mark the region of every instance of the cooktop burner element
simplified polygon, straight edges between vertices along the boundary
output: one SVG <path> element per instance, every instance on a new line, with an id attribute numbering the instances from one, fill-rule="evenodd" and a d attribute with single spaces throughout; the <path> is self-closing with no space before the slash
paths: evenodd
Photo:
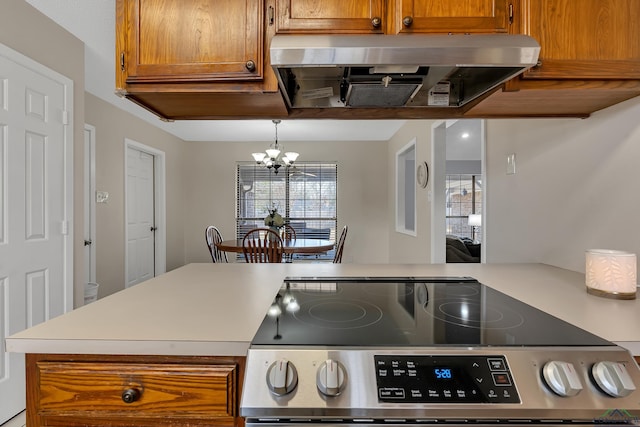
<path id="1" fill-rule="evenodd" d="M 358 424 L 396 426 L 400 424 L 463 424 L 520 426 L 541 423 L 545 425 L 640 424 L 640 369 L 627 350 L 468 278 L 292 278 L 286 280 L 252 342 L 247 358 L 240 410 L 248 427 L 282 427 L 296 424 L 341 426 Z"/>

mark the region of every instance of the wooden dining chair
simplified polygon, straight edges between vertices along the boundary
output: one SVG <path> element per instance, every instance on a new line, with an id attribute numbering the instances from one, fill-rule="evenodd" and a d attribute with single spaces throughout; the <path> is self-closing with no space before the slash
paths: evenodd
<path id="1" fill-rule="evenodd" d="M 340 263 L 342 262 L 342 258 L 345 241 L 348 230 L 348 226 L 346 224 L 343 228 L 337 244 L 336 247 L 334 256 L 333 263 Z"/>
<path id="2" fill-rule="evenodd" d="M 296 240 L 296 231 L 294 227 L 287 223 L 285 223 L 283 227 L 282 237 L 285 242 L 291 242 Z M 284 253 L 283 258 L 284 262 L 289 263 L 293 262 L 293 253 Z"/>
<path id="3" fill-rule="evenodd" d="M 283 244 L 282 239 L 278 233 L 271 229 L 267 228 L 256 228 L 247 232 L 243 238 L 243 252 L 246 263 L 280 263 L 283 259 Z"/>
<path id="4" fill-rule="evenodd" d="M 214 263 L 228 262 L 228 260 L 226 252 L 222 251 L 217 248 L 216 243 L 220 243 L 223 239 L 221 233 L 217 227 L 213 226 L 207 226 L 205 233 L 206 243 Z"/>

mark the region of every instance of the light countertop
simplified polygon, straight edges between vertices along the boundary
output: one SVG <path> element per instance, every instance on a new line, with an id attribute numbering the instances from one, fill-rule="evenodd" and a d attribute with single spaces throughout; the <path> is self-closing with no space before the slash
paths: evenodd
<path id="1" fill-rule="evenodd" d="M 362 276 L 412 276 L 417 277 L 470 276 L 491 287 L 626 348 L 636 355 L 640 355 L 640 300 L 616 300 L 597 297 L 586 293 L 583 274 L 541 264 L 498 264 L 374 265 L 311 263 L 272 264 L 190 264 L 92 303 L 6 338 L 6 351 L 23 353 L 122 354 L 195 355 L 244 356 L 267 310 L 285 277 Z"/>

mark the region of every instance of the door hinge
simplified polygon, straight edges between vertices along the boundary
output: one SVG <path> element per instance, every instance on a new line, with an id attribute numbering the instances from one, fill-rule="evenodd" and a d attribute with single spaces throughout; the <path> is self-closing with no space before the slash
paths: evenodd
<path id="1" fill-rule="evenodd" d="M 120 65 L 121 71 L 125 72 L 125 53 L 123 52 L 121 52 L 120 57 Z"/>
<path id="2" fill-rule="evenodd" d="M 509 6 L 508 10 L 509 18 L 509 24 L 513 24 L 514 20 L 514 8 L 512 3 L 510 3 Z"/>
<path id="3" fill-rule="evenodd" d="M 68 125 L 69 123 L 68 111 L 67 110 L 63 110 L 62 113 L 62 124 L 64 125 Z"/>
<path id="4" fill-rule="evenodd" d="M 61 234 L 64 235 L 68 235 L 69 231 L 69 225 L 68 221 L 64 220 L 61 223 Z"/>

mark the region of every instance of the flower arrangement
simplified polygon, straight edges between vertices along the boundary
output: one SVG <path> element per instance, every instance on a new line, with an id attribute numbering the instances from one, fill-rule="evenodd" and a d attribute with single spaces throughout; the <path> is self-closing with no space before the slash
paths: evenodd
<path id="1" fill-rule="evenodd" d="M 266 226 L 272 227 L 275 228 L 279 228 L 283 226 L 284 224 L 284 220 L 280 214 L 278 212 L 276 207 L 272 208 L 274 209 L 268 209 L 269 213 L 265 218 L 264 222 Z"/>

